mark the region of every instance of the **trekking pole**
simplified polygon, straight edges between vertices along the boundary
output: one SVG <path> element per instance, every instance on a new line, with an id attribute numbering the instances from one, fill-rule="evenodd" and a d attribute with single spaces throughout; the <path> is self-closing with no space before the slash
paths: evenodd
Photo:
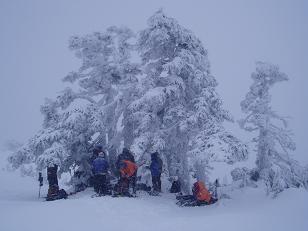
<path id="1" fill-rule="evenodd" d="M 219 183 L 217 178 L 215 181 L 215 198 L 218 199 L 218 195 L 217 188 L 219 187 Z"/>
<path id="2" fill-rule="evenodd" d="M 42 187 L 43 185 L 43 179 L 42 174 L 43 173 L 39 172 L 39 178 L 38 176 L 39 186 L 39 191 L 38 198 L 40 198 L 41 185 Z"/>

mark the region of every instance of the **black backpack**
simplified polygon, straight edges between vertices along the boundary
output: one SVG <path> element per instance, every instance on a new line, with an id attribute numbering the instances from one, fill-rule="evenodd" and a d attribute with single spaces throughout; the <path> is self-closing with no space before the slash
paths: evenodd
<path id="1" fill-rule="evenodd" d="M 47 195 L 46 201 L 52 201 L 62 199 L 67 199 L 68 195 L 64 189 L 60 189 L 56 195 L 48 196 Z"/>

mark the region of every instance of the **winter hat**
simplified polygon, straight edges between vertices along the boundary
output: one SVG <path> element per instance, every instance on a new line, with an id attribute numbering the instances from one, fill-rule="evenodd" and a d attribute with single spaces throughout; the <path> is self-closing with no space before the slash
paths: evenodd
<path id="1" fill-rule="evenodd" d="M 102 145 L 96 144 L 98 145 L 95 145 L 93 149 L 93 153 L 94 155 L 98 155 L 99 153 L 103 151 L 103 149 Z"/>
<path id="2" fill-rule="evenodd" d="M 103 148 L 102 145 L 98 144 L 96 145 L 95 145 L 94 149 L 97 150 L 102 151 Z"/>

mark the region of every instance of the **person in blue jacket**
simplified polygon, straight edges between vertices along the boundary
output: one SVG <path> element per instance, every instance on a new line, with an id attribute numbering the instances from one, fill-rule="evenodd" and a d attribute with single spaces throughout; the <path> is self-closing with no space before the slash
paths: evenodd
<path id="1" fill-rule="evenodd" d="M 151 161 L 150 168 L 152 179 L 152 181 L 153 191 L 157 192 L 161 192 L 161 181 L 162 165 L 163 165 L 162 161 L 159 156 L 159 153 L 157 152 L 155 152 L 151 154 Z"/>
<path id="2" fill-rule="evenodd" d="M 104 152 L 100 152 L 97 157 L 93 160 L 93 171 L 94 177 L 93 182 L 94 186 L 94 190 L 97 194 L 102 195 L 106 195 L 107 193 L 107 178 L 109 167 L 108 161 L 106 160 Z"/>

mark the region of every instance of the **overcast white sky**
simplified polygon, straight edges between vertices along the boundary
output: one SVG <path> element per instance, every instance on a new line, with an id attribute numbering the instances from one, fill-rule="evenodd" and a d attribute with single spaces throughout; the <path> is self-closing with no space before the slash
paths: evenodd
<path id="1" fill-rule="evenodd" d="M 212 72 L 216 77 L 219 83 L 218 90 L 226 106 L 237 120 L 242 116 L 239 104 L 244 97 L 251 83 L 250 75 L 253 70 L 256 61 L 268 61 L 279 65 L 282 71 L 289 75 L 290 81 L 279 85 L 273 91 L 273 106 L 280 114 L 291 116 L 290 126 L 294 131 L 298 149 L 294 154 L 297 159 L 308 164 L 308 144 L 307 140 L 308 122 L 307 93 L 308 81 L 308 1 L 302 0 L 251 0 L 201 1 L 159 0 L 152 1 L 140 0 L 114 0 L 110 1 L 104 0 L 73 0 L 69 1 L 55 0 L 50 1 L 36 0 L 0 0 L 0 137 L 0 143 L 13 139 L 23 142 L 33 135 L 41 127 L 42 119 L 38 108 L 44 101 L 44 97 L 53 97 L 63 88 L 62 77 L 78 67 L 78 61 L 67 48 L 68 38 L 72 35 L 90 33 L 94 31 L 101 31 L 112 25 L 125 25 L 135 30 L 139 30 L 145 27 L 147 18 L 162 6 L 169 16 L 174 17 L 183 25 L 191 30 L 203 41 L 204 45 L 209 51 L 209 56 L 212 66 Z M 239 132 L 237 126 L 233 125 L 229 127 Z M 240 136 L 245 138 L 245 133 L 241 132 Z"/>

